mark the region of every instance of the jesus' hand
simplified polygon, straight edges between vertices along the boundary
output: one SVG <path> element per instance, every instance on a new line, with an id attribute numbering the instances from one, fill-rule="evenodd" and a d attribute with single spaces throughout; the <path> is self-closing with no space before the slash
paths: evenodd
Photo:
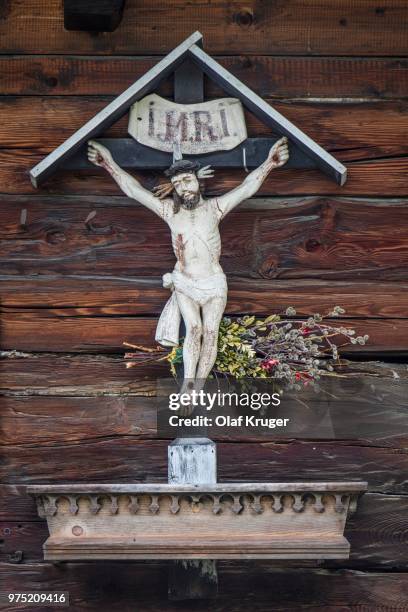
<path id="1" fill-rule="evenodd" d="M 110 152 L 107 148 L 93 140 L 88 141 L 88 158 L 91 162 L 97 166 L 104 166 L 108 163 L 112 161 L 112 157 Z"/>
<path id="2" fill-rule="evenodd" d="M 271 160 L 274 168 L 278 168 L 282 166 L 286 163 L 289 158 L 288 141 L 286 137 L 283 137 L 274 144 L 269 153 L 268 159 Z"/>

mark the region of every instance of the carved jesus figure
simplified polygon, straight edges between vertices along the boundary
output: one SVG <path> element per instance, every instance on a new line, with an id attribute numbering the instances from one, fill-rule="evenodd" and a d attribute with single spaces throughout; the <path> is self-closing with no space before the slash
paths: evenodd
<path id="1" fill-rule="evenodd" d="M 183 159 L 175 161 L 165 173 L 172 183 L 168 189 L 161 190 L 161 198 L 147 190 L 134 178 L 116 164 L 107 148 L 93 140 L 88 142 L 88 157 L 91 162 L 107 170 L 125 194 L 145 206 L 165 221 L 170 228 L 173 248 L 177 261 L 173 272 L 163 275 L 163 285 L 171 290 L 172 294 L 161 315 L 156 332 L 156 340 L 164 346 L 178 346 L 180 315 L 184 321 L 186 330 L 183 348 L 184 376 L 183 392 L 192 387 L 192 380 L 206 380 L 216 360 L 219 325 L 223 315 L 227 298 L 227 281 L 219 262 L 221 250 L 219 223 L 230 211 L 257 192 L 272 169 L 283 166 L 289 158 L 288 144 L 285 136 L 275 143 L 265 161 L 247 176 L 241 184 L 229 192 L 219 197 L 204 198 L 200 191 L 199 177 L 208 177 L 210 173 L 207 168 L 201 170 L 198 163 Z"/>

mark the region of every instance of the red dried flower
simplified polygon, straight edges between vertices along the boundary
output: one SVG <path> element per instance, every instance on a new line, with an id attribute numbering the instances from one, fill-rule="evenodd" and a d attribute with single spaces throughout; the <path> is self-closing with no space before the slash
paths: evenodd
<path id="1" fill-rule="evenodd" d="M 275 358 L 268 358 L 270 359 L 266 359 L 261 363 L 261 367 L 265 370 L 269 370 L 268 371 L 274 367 L 279 363 L 279 360 Z"/>

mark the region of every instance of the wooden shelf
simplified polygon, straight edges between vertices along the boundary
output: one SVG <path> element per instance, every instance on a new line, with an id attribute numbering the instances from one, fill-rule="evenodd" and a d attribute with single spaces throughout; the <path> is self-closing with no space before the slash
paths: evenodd
<path id="1" fill-rule="evenodd" d="M 40 516 L 47 519 L 50 535 L 44 545 L 45 560 L 149 559 L 344 559 L 349 557 L 349 544 L 343 534 L 348 515 L 355 510 L 357 499 L 367 488 L 366 482 L 305 482 L 301 483 L 220 483 L 208 486 L 178 485 L 104 485 L 28 486 L 27 491 L 36 498 Z"/>

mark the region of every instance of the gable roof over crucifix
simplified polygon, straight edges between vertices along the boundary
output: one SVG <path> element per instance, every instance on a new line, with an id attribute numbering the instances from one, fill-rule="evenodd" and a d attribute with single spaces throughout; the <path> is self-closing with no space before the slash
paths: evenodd
<path id="1" fill-rule="evenodd" d="M 85 146 L 89 139 L 97 137 L 125 114 L 134 103 L 153 91 L 162 80 L 174 72 L 180 71 L 180 66 L 186 63 L 191 67 L 191 62 L 227 92 L 240 100 L 244 106 L 272 130 L 275 134 L 287 136 L 293 145 L 288 166 L 300 168 L 318 168 L 341 185 L 345 183 L 347 176 L 347 168 L 303 132 L 211 57 L 201 48 L 202 34 L 197 31 L 179 45 L 121 94 L 29 171 L 33 186 L 38 187 L 59 168 L 74 169 L 85 168 L 90 166 L 86 159 Z M 131 139 L 109 139 L 109 146 L 117 162 L 125 167 L 152 168 L 164 167 L 169 164 L 170 154 L 149 149 L 151 155 L 146 155 L 146 148 Z M 217 167 L 242 167 L 242 146 L 230 151 L 199 156 L 201 162 Z M 246 159 L 250 159 L 252 153 L 253 165 L 258 165 L 266 156 L 272 140 L 265 138 L 248 138 L 243 144 L 247 153 Z"/>

